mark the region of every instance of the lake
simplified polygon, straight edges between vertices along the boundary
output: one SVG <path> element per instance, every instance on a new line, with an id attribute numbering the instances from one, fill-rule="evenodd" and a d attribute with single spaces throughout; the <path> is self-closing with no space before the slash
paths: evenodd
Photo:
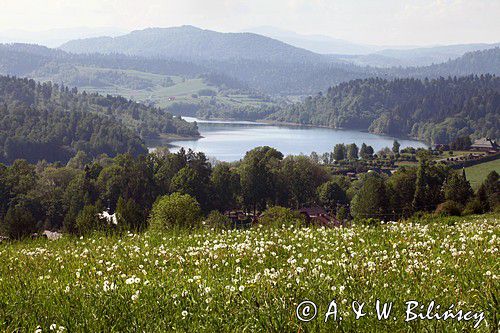
<path id="1" fill-rule="evenodd" d="M 147 142 L 150 149 L 163 145 L 171 145 L 170 151 L 176 152 L 182 147 L 199 152 L 203 152 L 208 156 L 221 161 L 236 161 L 242 158 L 247 151 L 259 146 L 270 146 L 275 148 L 285 155 L 309 154 L 314 151 L 321 155 L 325 152 L 331 152 L 336 143 L 355 143 L 360 147 L 363 142 L 373 147 L 376 152 L 385 147 L 391 147 L 395 138 L 354 130 L 350 130 L 310 127 L 273 125 L 253 122 L 239 121 L 223 121 L 201 120 L 189 117 L 182 117 L 189 122 L 197 121 L 200 134 L 204 137 L 196 140 L 163 141 L 159 140 Z M 415 148 L 428 146 L 425 143 L 413 140 L 397 139 L 403 148 L 410 146 Z"/>

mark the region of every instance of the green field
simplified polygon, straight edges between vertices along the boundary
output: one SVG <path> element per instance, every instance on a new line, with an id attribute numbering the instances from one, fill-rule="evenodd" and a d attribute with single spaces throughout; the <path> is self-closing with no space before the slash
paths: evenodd
<path id="1" fill-rule="evenodd" d="M 66 236 L 56 241 L 36 240 L 0 245 L 0 332 L 33 332 L 37 329 L 76 332 L 310 332 L 460 332 L 464 331 L 493 332 L 498 330 L 499 267 L 498 256 L 500 226 L 497 215 L 491 215 L 428 220 L 370 227 L 360 226 L 333 229 L 285 227 L 276 229 L 260 227 L 247 230 L 213 231 L 207 230 L 136 234 L 74 238 Z M 412 300 L 427 304 L 433 300 L 442 307 L 441 314 L 453 304 L 456 310 L 484 312 L 484 320 L 453 320 L 414 320 L 406 322 L 406 302 Z M 314 301 L 317 306 L 317 316 L 309 322 L 299 322 L 295 308 L 304 300 Z M 394 301 L 393 310 L 387 320 L 377 320 L 375 313 L 376 299 L 383 302 Z M 365 302 L 365 316 L 356 321 L 350 307 L 353 301 Z M 334 299 L 337 305 L 337 321 L 331 316 L 325 321 L 325 314 Z M 314 313 L 312 305 L 307 310 L 304 305 L 297 313 L 306 320 Z"/>
<path id="2" fill-rule="evenodd" d="M 476 190 L 480 186 L 487 176 L 491 171 L 495 171 L 500 174 L 500 159 L 496 160 L 479 164 L 465 169 L 466 173 L 466 176 L 470 183 L 472 187 Z"/>
<path id="3" fill-rule="evenodd" d="M 155 74 L 133 70 L 124 70 L 94 67 L 76 66 L 71 75 L 66 72 L 55 75 L 53 74 L 36 77 L 35 79 L 41 81 L 66 82 L 70 78 L 78 77 L 82 77 L 86 79 L 92 78 L 99 74 L 104 74 L 113 73 L 122 75 L 132 81 L 136 79 L 142 82 L 148 83 L 149 87 L 142 89 L 127 87 L 127 82 L 114 83 L 110 83 L 100 86 L 96 86 L 81 84 L 78 85 L 79 89 L 89 92 L 97 92 L 103 94 L 120 95 L 144 103 L 153 103 L 159 107 L 167 107 L 176 102 L 197 103 L 210 100 L 210 97 L 201 96 L 193 99 L 192 95 L 197 93 L 203 89 L 210 89 L 217 92 L 216 98 L 219 102 L 232 105 L 259 105 L 267 103 L 257 98 L 253 98 L 248 95 L 242 94 L 228 94 L 220 92 L 218 87 L 208 85 L 202 78 L 184 78 L 179 76 Z M 165 86 L 165 80 L 169 78 L 175 83 L 170 86 Z"/>

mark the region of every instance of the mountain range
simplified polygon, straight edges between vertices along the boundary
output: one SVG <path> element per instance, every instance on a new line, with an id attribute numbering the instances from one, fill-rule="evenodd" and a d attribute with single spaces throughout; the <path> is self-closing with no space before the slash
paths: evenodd
<path id="1" fill-rule="evenodd" d="M 119 36 L 127 33 L 127 31 L 123 29 L 112 27 L 100 27 L 95 28 L 83 27 L 75 27 L 77 28 L 53 29 L 42 31 L 12 30 L 6 30 L 0 31 L 0 43 L 27 43 L 36 44 L 49 47 L 58 47 L 64 43 L 76 39 L 104 36 Z"/>
<path id="2" fill-rule="evenodd" d="M 322 35 L 305 35 L 290 31 L 268 26 L 263 26 L 246 30 L 248 31 L 279 40 L 294 46 L 306 49 L 316 53 L 333 55 L 334 59 L 347 61 L 355 64 L 381 67 L 404 66 L 425 66 L 444 62 L 448 60 L 457 58 L 468 52 L 493 48 L 500 46 L 500 43 L 488 44 L 484 43 L 430 46 L 421 47 L 412 45 L 387 46 L 372 45 L 357 43 Z"/>
<path id="3" fill-rule="evenodd" d="M 500 43 L 488 44 L 484 43 L 421 47 L 404 46 L 400 48 L 359 44 L 320 35 L 302 35 L 289 31 L 268 27 L 254 28 L 252 32 L 234 33 L 224 33 L 201 29 L 191 26 L 182 26 L 169 28 L 152 28 L 134 31 L 128 34 L 114 37 L 98 37 L 73 40 L 63 44 L 60 48 L 68 52 L 77 53 L 120 53 L 130 55 L 153 57 L 181 58 L 193 60 L 229 60 L 240 59 L 266 61 L 295 62 L 310 62 L 327 61 L 351 63 L 362 66 L 389 67 L 427 66 L 458 58 L 468 52 L 499 47 Z"/>
<path id="4" fill-rule="evenodd" d="M 398 77 L 432 77 L 491 73 L 499 75 L 500 67 L 498 63 L 500 48 L 490 48 L 494 44 L 475 44 L 401 50 L 387 50 L 365 55 L 337 55 L 321 54 L 287 44 L 279 40 L 252 33 L 222 33 L 188 26 L 169 28 L 150 28 L 115 37 L 100 37 L 72 40 L 55 49 L 33 45 L 21 44 L 0 45 L 0 73 L 12 75 L 24 75 L 43 80 L 50 80 L 79 83 L 102 82 L 102 71 L 97 81 L 92 77 L 81 77 L 78 66 L 92 66 L 100 69 L 131 70 L 163 75 L 179 75 L 185 78 L 204 76 L 218 77 L 218 83 L 230 87 L 248 87 L 253 90 L 273 95 L 309 95 L 346 81 L 371 77 L 393 78 Z M 454 59 L 428 66 L 407 66 L 417 58 L 429 62 L 441 57 Z M 114 82 L 131 79 L 129 73 L 115 73 Z M 124 86 L 147 86 L 142 78 Z M 477 48 L 489 48 L 484 50 L 460 54 Z M 315 37 L 318 41 L 327 37 Z M 96 71 L 88 70 L 86 75 Z"/>
<path id="5" fill-rule="evenodd" d="M 249 60 L 291 62 L 310 62 L 327 61 L 323 56 L 310 51 L 292 46 L 274 39 L 251 33 L 223 33 L 201 29 L 191 26 L 182 26 L 170 28 L 152 28 L 134 31 L 126 35 L 115 37 L 99 37 L 71 41 L 62 45 L 59 49 L 73 53 L 117 53 L 136 56 L 170 58 L 177 58 L 189 60 L 236 60 L 240 59 Z"/>

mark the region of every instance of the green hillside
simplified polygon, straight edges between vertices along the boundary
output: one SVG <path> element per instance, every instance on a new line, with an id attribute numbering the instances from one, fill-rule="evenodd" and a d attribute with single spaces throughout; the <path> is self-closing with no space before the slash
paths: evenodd
<path id="1" fill-rule="evenodd" d="M 500 159 L 496 160 L 479 164 L 465 169 L 467 178 L 471 185 L 475 190 L 483 183 L 487 176 L 490 172 L 495 171 L 500 175 Z"/>

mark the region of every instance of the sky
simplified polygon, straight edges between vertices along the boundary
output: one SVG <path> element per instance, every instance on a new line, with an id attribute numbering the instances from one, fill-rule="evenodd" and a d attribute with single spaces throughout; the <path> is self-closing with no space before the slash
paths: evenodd
<path id="1" fill-rule="evenodd" d="M 482 42 L 500 42 L 500 0 L 245 0 L 61 0 L 0 0 L 0 31 L 13 30 L 25 30 L 36 31 L 65 28 L 86 27 L 109 27 L 118 28 L 128 31 L 150 27 L 169 27 L 189 24 L 203 28 L 226 32 L 236 32 L 259 26 L 272 26 L 305 34 L 320 34 L 359 43 L 378 45 L 428 45 Z"/>

